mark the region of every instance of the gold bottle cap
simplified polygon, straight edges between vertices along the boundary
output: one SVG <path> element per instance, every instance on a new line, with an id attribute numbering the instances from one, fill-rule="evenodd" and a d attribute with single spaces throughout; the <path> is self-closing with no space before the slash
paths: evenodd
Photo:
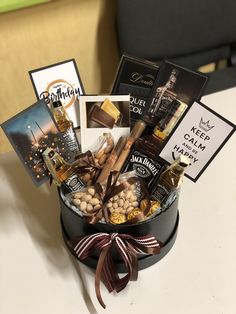
<path id="1" fill-rule="evenodd" d="M 182 167 L 185 167 L 189 165 L 190 163 L 190 159 L 186 156 L 184 155 L 180 155 L 178 159 L 179 163 Z"/>

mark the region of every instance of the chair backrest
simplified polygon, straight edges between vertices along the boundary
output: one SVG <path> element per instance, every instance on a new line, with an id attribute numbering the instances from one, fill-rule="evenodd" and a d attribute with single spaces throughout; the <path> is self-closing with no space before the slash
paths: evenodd
<path id="1" fill-rule="evenodd" d="M 121 53 L 125 53 L 158 62 L 164 58 L 167 58 L 189 67 L 194 68 L 226 58 L 230 58 L 231 54 L 231 43 L 236 42 L 236 0 L 144 0 L 117 0 L 117 16 L 118 40 Z"/>

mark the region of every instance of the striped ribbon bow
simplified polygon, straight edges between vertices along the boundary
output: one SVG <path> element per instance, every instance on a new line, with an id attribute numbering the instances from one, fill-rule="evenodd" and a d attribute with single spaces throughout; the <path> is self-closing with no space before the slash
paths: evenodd
<path id="1" fill-rule="evenodd" d="M 71 242 L 75 252 L 79 259 L 83 260 L 90 256 L 97 249 L 100 253 L 96 269 L 95 278 L 95 287 L 97 299 L 104 309 L 106 307 L 102 299 L 100 291 L 100 281 L 102 279 L 109 292 L 115 291 L 118 292 L 124 289 L 130 280 L 137 280 L 138 274 L 138 254 L 154 255 L 159 253 L 162 245 L 154 236 L 150 235 L 138 237 L 134 237 L 128 234 L 109 233 L 98 233 L 94 234 L 88 235 L 78 237 Z M 116 269 L 115 264 L 112 258 L 111 247 L 115 248 L 119 255 L 123 261 L 127 271 L 127 273 L 124 277 L 120 278 Z"/>

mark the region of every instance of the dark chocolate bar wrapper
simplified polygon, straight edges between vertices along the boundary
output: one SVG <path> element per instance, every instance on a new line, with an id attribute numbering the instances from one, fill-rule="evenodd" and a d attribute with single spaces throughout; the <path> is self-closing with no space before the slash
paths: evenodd
<path id="1" fill-rule="evenodd" d="M 112 129 L 115 123 L 115 119 L 108 114 L 104 111 L 97 105 L 94 105 L 91 112 L 90 112 L 89 116 L 91 120 L 103 126 Z"/>

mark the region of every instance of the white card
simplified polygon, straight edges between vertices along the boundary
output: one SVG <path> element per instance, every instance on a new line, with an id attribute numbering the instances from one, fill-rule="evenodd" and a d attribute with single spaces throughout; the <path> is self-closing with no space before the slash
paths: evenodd
<path id="1" fill-rule="evenodd" d="M 130 136 L 130 95 L 100 95 L 98 96 L 80 96 L 80 120 L 81 142 L 81 146 L 82 152 L 86 152 L 88 150 L 94 151 L 99 142 L 99 136 L 103 135 L 103 133 L 111 133 L 115 142 L 116 143 L 121 136 Z M 107 97 L 120 111 L 123 117 L 119 126 L 115 126 L 112 128 L 107 128 L 103 126 L 97 124 L 90 120 L 89 116 L 92 109 L 94 105 L 101 105 Z"/>
<path id="2" fill-rule="evenodd" d="M 185 155 L 190 158 L 191 165 L 186 169 L 186 176 L 190 178 L 192 181 L 196 182 L 197 180 L 209 164 L 228 140 L 235 130 L 235 125 L 218 114 L 200 102 L 194 102 L 181 121 L 171 136 L 161 152 L 160 157 L 171 163 L 181 154 Z"/>
<path id="3" fill-rule="evenodd" d="M 84 91 L 81 79 L 74 59 L 70 59 L 59 63 L 54 64 L 41 68 L 30 71 L 29 73 L 36 95 L 38 99 L 44 99 L 48 105 L 52 101 L 60 100 L 65 108 L 75 128 L 79 126 L 79 107 L 78 98 L 85 93 Z"/>

